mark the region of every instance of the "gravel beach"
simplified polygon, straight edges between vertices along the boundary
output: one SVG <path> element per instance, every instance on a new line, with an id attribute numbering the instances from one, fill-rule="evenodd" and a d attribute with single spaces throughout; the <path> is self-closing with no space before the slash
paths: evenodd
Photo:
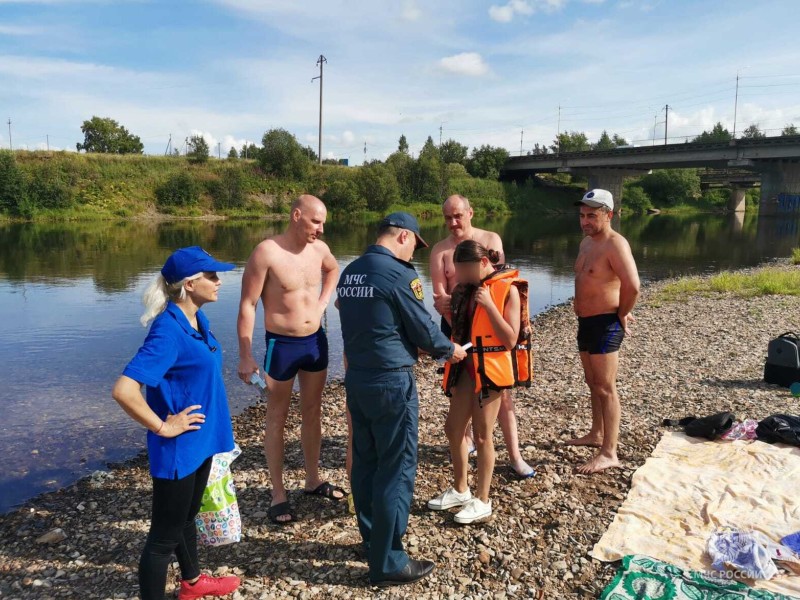
<path id="1" fill-rule="evenodd" d="M 448 486 L 452 476 L 443 428 L 448 402 L 439 389 L 435 362 L 422 360 L 417 370 L 420 399 L 420 452 L 416 492 L 406 542 L 411 556 L 436 559 L 438 569 L 416 586 L 381 591 L 368 587 L 355 519 L 347 513 L 346 505 L 304 496 L 298 410 L 293 409 L 287 434 L 287 485 L 301 521 L 282 529 L 269 523 L 270 488 L 260 443 L 265 404 L 258 403 L 234 419 L 236 438 L 244 453 L 233 465 L 244 528 L 243 542 L 227 547 L 201 549 L 201 565 L 214 573 L 233 572 L 242 575 L 243 585 L 233 598 L 596 598 L 618 567 L 591 560 L 587 553 L 604 532 L 627 493 L 633 472 L 646 460 L 662 435 L 661 419 L 731 410 L 740 418 L 760 419 L 777 412 L 799 413 L 798 402 L 787 390 L 761 382 L 768 340 L 788 330 L 800 330 L 800 297 L 778 296 L 744 298 L 727 295 L 699 295 L 668 302 L 657 295 L 667 281 L 648 286 L 635 313 L 634 334 L 623 343 L 619 381 L 623 410 L 620 456 L 623 468 L 592 476 L 576 475 L 573 468 L 589 457 L 591 449 L 563 446 L 562 441 L 587 431 L 590 419 L 588 397 L 575 345 L 576 321 L 570 306 L 558 306 L 534 319 L 536 383 L 515 393 L 523 455 L 539 472 L 535 478 L 521 482 L 514 479 L 497 429 L 498 462 L 492 489 L 494 516 L 487 524 L 462 527 L 455 524 L 451 515 L 427 511 L 425 502 Z M 84 479 L 63 490 L 38 497 L 0 519 L 0 598 L 135 598 L 137 593 L 136 568 L 149 520 L 150 483 L 145 456 L 110 469 L 110 476 Z M 322 472 L 334 483 L 347 487 L 344 466 L 346 439 L 343 385 L 332 381 L 324 393 Z M 36 540 L 50 532 L 50 543 Z"/>

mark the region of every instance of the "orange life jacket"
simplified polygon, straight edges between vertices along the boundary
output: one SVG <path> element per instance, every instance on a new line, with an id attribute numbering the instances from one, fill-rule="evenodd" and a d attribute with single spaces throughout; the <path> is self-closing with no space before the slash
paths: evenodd
<path id="1" fill-rule="evenodd" d="M 518 386 L 530 387 L 533 379 L 532 362 L 531 329 L 528 306 L 528 282 L 520 278 L 517 269 L 504 269 L 497 271 L 482 281 L 480 286 L 488 288 L 495 306 L 503 313 L 511 287 L 515 286 L 519 290 L 521 308 L 520 315 L 521 322 L 517 343 L 513 350 L 508 350 L 499 339 L 494 330 L 485 308 L 476 304 L 469 327 L 459 327 L 455 319 L 468 319 L 466 307 L 471 303 L 477 286 L 471 292 L 463 294 L 460 307 L 453 306 L 453 330 L 469 331 L 469 340 L 473 345 L 464 361 L 472 361 L 475 378 L 475 393 L 484 398 L 488 397 L 490 389 L 506 389 Z M 451 397 L 451 390 L 457 382 L 462 369 L 460 362 L 453 365 L 446 363 L 442 385 L 446 395 Z M 453 340 L 465 344 L 467 339 Z M 452 295 L 457 296 L 455 289 Z"/>

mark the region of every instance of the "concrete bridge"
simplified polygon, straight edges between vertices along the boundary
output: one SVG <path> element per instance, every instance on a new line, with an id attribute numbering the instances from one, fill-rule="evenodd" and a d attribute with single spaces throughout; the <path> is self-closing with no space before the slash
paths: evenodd
<path id="1" fill-rule="evenodd" d="M 615 149 L 513 157 L 506 162 L 501 175 L 502 179 L 521 181 L 537 173 L 572 173 L 589 178 L 589 188 L 599 187 L 610 190 L 616 199 L 622 199 L 624 177 L 640 176 L 654 169 L 669 168 L 704 168 L 735 173 L 727 183 L 731 186 L 730 209 L 739 212 L 745 209 L 745 189 L 752 186 L 754 175 L 761 180 L 760 214 L 776 214 L 800 211 L 800 135 L 749 139 L 740 139 L 716 143 L 688 143 L 635 147 L 624 147 Z M 743 171 L 751 173 L 751 177 L 743 176 Z"/>

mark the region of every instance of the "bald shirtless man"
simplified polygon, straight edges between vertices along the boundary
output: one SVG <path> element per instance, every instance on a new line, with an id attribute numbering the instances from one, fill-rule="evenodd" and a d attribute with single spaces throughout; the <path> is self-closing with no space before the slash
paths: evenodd
<path id="1" fill-rule="evenodd" d="M 471 223 L 474 212 L 467 198 L 460 195 L 451 195 L 444 203 L 442 209 L 446 224 L 451 233 L 448 237 L 433 246 L 430 257 L 430 271 L 434 293 L 434 307 L 442 317 L 441 330 L 449 337 L 451 333 L 449 319 L 451 297 L 450 293 L 456 285 L 453 258 L 455 248 L 460 242 L 470 239 L 481 243 L 484 247 L 499 251 L 501 264 L 505 261 L 502 242 L 498 234 L 473 227 Z M 510 390 L 506 390 L 502 395 L 502 400 L 498 418 L 509 455 L 512 467 L 519 478 L 527 478 L 535 475 L 535 470 L 521 457 L 513 398 Z M 474 449 L 474 443 L 470 436 L 471 428 L 467 428 L 467 446 Z"/>
<path id="2" fill-rule="evenodd" d="M 296 518 L 289 503 L 283 482 L 284 432 L 295 376 L 300 380 L 301 442 L 305 465 L 305 492 L 337 500 L 344 497 L 344 491 L 320 479 L 319 468 L 321 437 L 321 399 L 328 367 L 328 345 L 326 335 L 321 326 L 322 317 L 337 283 L 339 271 L 337 262 L 326 244 L 320 240 L 327 213 L 325 205 L 316 196 L 302 195 L 292 204 L 289 225 L 284 233 L 266 239 L 254 249 L 245 267 L 237 327 L 238 331 L 240 360 L 238 370 L 239 377 L 248 384 L 253 373 L 265 373 L 269 397 L 264 438 L 264 448 L 273 488 L 269 517 L 274 523 L 285 524 Z M 262 369 L 254 360 L 252 346 L 256 309 L 259 299 L 263 303 L 267 350 Z"/>
<path id="3" fill-rule="evenodd" d="M 585 237 L 581 244 L 575 267 L 575 288 L 574 309 L 579 321 L 577 340 L 581 360 L 591 396 L 592 424 L 589 433 L 565 443 L 600 448 L 595 456 L 576 470 L 581 473 L 590 474 L 620 466 L 617 452 L 621 407 L 616 387 L 619 350 L 633 317 L 631 313 L 639 296 L 640 282 L 636 265 L 627 240 L 611 228 L 614 207 L 612 194 L 606 190 L 596 189 L 586 193 L 580 203 L 580 224 Z"/>

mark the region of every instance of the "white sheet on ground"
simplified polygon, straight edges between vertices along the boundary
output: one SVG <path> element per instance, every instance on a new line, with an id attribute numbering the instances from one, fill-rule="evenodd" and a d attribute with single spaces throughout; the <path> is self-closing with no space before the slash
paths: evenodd
<path id="1" fill-rule="evenodd" d="M 800 448 L 753 441 L 711 442 L 668 431 L 643 466 L 633 474 L 631 489 L 609 528 L 592 550 L 591 556 L 602 561 L 616 561 L 629 554 L 647 555 L 680 567 L 700 571 L 711 570 L 711 560 L 705 551 L 707 538 L 719 526 L 730 526 L 738 529 L 759 531 L 776 542 L 783 536 L 800 530 Z M 800 597 L 800 576 L 789 574 L 767 581 L 748 582 L 754 587 Z"/>

